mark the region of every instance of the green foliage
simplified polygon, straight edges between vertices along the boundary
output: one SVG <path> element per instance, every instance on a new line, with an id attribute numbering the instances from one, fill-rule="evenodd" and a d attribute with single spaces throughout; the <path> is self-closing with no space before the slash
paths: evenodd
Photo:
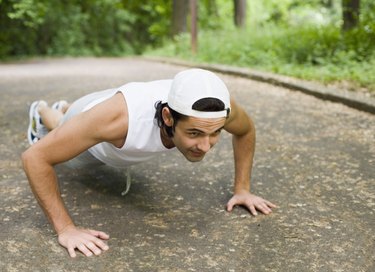
<path id="1" fill-rule="evenodd" d="M 138 1 L 132 0 L 123 0 L 122 2 L 125 9 L 135 17 L 130 26 L 131 28 L 129 39 L 136 53 L 140 53 L 149 45 L 158 45 L 161 41 L 169 36 L 172 1 L 170 0 Z"/>
<path id="2" fill-rule="evenodd" d="M 165 55 L 173 57 L 180 57 L 196 61 L 219 63 L 249 67 L 309 79 L 314 79 L 325 82 L 347 80 L 356 82 L 360 85 L 375 89 L 375 39 L 374 32 L 370 32 L 364 27 L 360 27 L 351 32 L 343 33 L 340 28 L 332 26 L 282 28 L 271 25 L 254 30 L 242 31 L 225 30 L 207 31 L 201 31 L 199 37 L 199 47 L 197 56 L 191 54 L 189 45 L 190 41 L 189 36 L 183 35 L 162 49 L 152 52 L 153 55 Z"/>
<path id="3" fill-rule="evenodd" d="M 13 11 L 9 12 L 8 15 L 10 19 L 16 19 L 22 21 L 22 23 L 26 26 L 31 28 L 35 28 L 40 25 L 44 22 L 43 18 L 46 12 L 46 9 L 43 3 L 37 2 L 33 0 L 22 0 L 24 1 L 15 2 L 13 5 Z"/>
<path id="4" fill-rule="evenodd" d="M 233 1 L 223 0 L 202 0 L 204 1 L 199 1 L 198 10 L 199 27 L 202 29 L 221 29 L 231 27 L 233 27 Z"/>
<path id="5" fill-rule="evenodd" d="M 156 0 L 149 3 L 142 3 L 138 1 L 126 0 L 95 0 L 71 1 L 49 0 L 2 0 L 0 4 L 0 59 L 7 56 L 38 55 L 119 55 L 135 53 L 140 53 L 149 44 L 156 44 L 168 35 L 170 26 L 171 0 Z"/>
<path id="6" fill-rule="evenodd" d="M 247 1 L 247 29 L 243 30 L 236 29 L 233 22 L 233 1 L 223 0 L 198 0 L 199 51 L 195 57 L 190 54 L 190 38 L 188 32 L 170 40 L 172 0 L 137 1 L 133 0 L 73 0 L 69 1 L 53 0 L 0 0 L 0 57 L 34 55 L 110 55 L 141 54 L 146 49 L 164 46 L 160 49 L 154 50 L 154 54 L 175 56 L 208 62 L 225 63 L 250 67 L 307 78 L 316 78 L 324 81 L 350 79 L 366 85 L 374 85 L 375 33 L 375 2 L 371 0 L 361 0 L 360 23 L 356 28 L 345 32 L 341 31 L 342 21 L 341 0 L 285 0 Z M 191 22 L 188 17 L 188 29 Z"/>
<path id="7" fill-rule="evenodd" d="M 370 0 L 361 0 L 361 14 L 360 23 L 357 28 L 346 32 L 342 32 L 341 5 L 341 0 L 271 0 L 267 1 L 248 1 L 248 11 L 249 17 L 247 30 L 238 30 L 226 19 L 218 19 L 225 21 L 226 26 L 215 25 L 217 26 L 200 30 L 198 41 L 199 46 L 197 55 L 192 55 L 190 49 L 190 39 L 188 35 L 181 35 L 172 42 L 167 43 L 165 47 L 154 51 L 149 54 L 184 58 L 195 61 L 219 63 L 249 67 L 309 79 L 313 79 L 325 82 L 336 81 L 350 81 L 375 90 L 375 3 Z M 221 5 L 217 12 L 223 12 Z"/>

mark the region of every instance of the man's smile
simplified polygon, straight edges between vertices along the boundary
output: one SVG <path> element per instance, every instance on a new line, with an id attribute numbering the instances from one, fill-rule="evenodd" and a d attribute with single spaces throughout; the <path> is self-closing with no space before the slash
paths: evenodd
<path id="1" fill-rule="evenodd" d="M 192 151 L 190 151 L 193 156 L 196 157 L 201 157 L 205 155 L 205 153 L 204 152 L 194 151 L 190 150 Z"/>

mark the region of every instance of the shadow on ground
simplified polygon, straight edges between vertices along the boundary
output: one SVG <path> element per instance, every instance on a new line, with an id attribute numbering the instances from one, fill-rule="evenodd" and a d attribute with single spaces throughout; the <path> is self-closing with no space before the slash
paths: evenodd
<path id="1" fill-rule="evenodd" d="M 71 100 L 89 92 L 119 86 L 126 82 L 170 78 L 184 67 L 175 66 L 135 59 L 87 59 L 34 60 L 23 63 L 0 64 L 0 174 L 1 248 L 0 271 L 375 271 L 375 215 L 375 178 L 374 174 L 375 156 L 375 116 L 278 87 L 231 76 L 221 75 L 230 88 L 233 97 L 237 99 L 254 119 L 257 127 L 257 149 L 253 174 L 252 191 L 276 203 L 279 207 L 272 215 L 252 217 L 244 209 L 238 208 L 231 213 L 225 212 L 224 207 L 230 197 L 234 173 L 230 138 L 227 134 L 201 164 L 189 164 L 177 153 L 159 158 L 130 168 L 133 184 L 128 195 L 121 197 L 126 175 L 124 171 L 106 168 L 72 171 L 61 164 L 57 168 L 61 190 L 69 210 L 77 225 L 103 230 L 111 235 L 109 242 L 110 250 L 98 257 L 70 259 L 64 249 L 60 247 L 54 234 L 31 193 L 19 159 L 20 154 L 27 148 L 26 132 L 28 107 L 33 100 L 42 98 L 50 102 L 60 99 Z"/>

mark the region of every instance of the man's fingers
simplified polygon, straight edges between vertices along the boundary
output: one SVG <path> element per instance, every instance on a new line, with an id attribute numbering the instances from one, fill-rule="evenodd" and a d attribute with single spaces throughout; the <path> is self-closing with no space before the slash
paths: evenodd
<path id="1" fill-rule="evenodd" d="M 92 234 L 92 235 L 97 237 L 101 239 L 107 240 L 109 239 L 109 235 L 101 231 L 91 230 L 89 230 L 90 234 Z"/>
<path id="2" fill-rule="evenodd" d="M 101 248 L 100 249 L 105 251 L 109 249 L 108 245 L 101 240 L 99 239 L 95 239 L 97 240 L 93 241 L 97 247 Z"/>
<path id="3" fill-rule="evenodd" d="M 76 256 L 75 248 L 81 252 L 86 256 L 89 257 L 93 255 L 93 254 L 98 255 L 100 255 L 102 253 L 102 249 L 104 251 L 109 249 L 109 247 L 102 241 L 98 239 L 94 241 L 87 241 L 86 243 L 82 243 L 78 245 L 75 247 L 69 247 L 68 250 L 70 257 L 75 258 Z"/>
<path id="4" fill-rule="evenodd" d="M 257 210 L 263 213 L 264 214 L 268 215 L 268 214 L 272 213 L 272 209 L 270 208 L 273 204 L 269 202 L 264 200 L 264 201 L 257 203 L 256 203 L 252 206 Z M 250 204 L 246 205 L 249 207 L 252 205 Z M 272 205 L 269 205 L 270 204 Z"/>
<path id="5" fill-rule="evenodd" d="M 81 244 L 85 247 L 83 248 L 85 249 L 81 250 L 82 245 L 77 246 L 78 249 L 87 256 L 91 256 L 93 252 L 96 255 L 100 255 L 102 252 L 102 250 L 105 251 L 109 249 L 108 245 L 101 240 L 101 239 L 96 237 L 92 237 L 90 240 L 83 243 Z M 93 235 L 93 233 L 97 233 L 98 235 L 102 234 L 106 234 L 105 233 L 93 231 L 90 231 L 90 234 Z M 105 237 L 109 238 L 107 234 Z"/>
<path id="6" fill-rule="evenodd" d="M 95 245 L 99 247 L 100 249 L 105 251 L 109 249 L 108 245 L 101 240 L 102 239 L 107 240 L 109 239 L 109 235 L 105 233 L 100 231 L 90 230 L 89 229 L 90 234 L 96 237 L 95 238 L 93 241 L 95 244 Z"/>
<path id="7" fill-rule="evenodd" d="M 253 205 L 249 205 L 247 206 L 250 211 L 252 215 L 257 216 L 257 212 L 255 206 Z"/>
<path id="8" fill-rule="evenodd" d="M 102 251 L 98 248 L 99 247 L 92 242 L 90 242 L 86 244 L 86 247 L 90 249 L 95 255 L 99 255 Z"/>
<path id="9" fill-rule="evenodd" d="M 262 204 L 258 206 L 257 205 L 257 209 L 261 211 L 262 213 L 267 214 L 271 213 L 272 211 L 266 204 Z"/>
<path id="10" fill-rule="evenodd" d="M 277 205 L 274 204 L 268 201 L 265 201 L 265 202 L 269 207 L 273 208 L 277 208 Z"/>
<path id="11" fill-rule="evenodd" d="M 76 250 L 80 251 L 86 256 L 92 256 L 93 254 L 98 255 L 104 251 L 109 249 L 108 245 L 103 241 L 109 239 L 109 235 L 103 232 L 99 231 L 85 229 L 81 229 L 73 227 L 59 234 L 59 239 L 58 237 L 59 242 L 63 247 L 67 248 L 69 254 L 72 258 L 76 257 Z"/>
<path id="12" fill-rule="evenodd" d="M 252 215 L 257 216 L 259 211 L 267 215 L 273 212 L 271 208 L 276 208 L 277 206 L 270 202 L 259 197 L 252 195 L 248 194 L 247 196 L 237 197 L 235 196 L 229 200 L 226 207 L 228 212 L 232 211 L 233 207 L 236 205 L 241 205 L 245 206 L 249 210 Z"/>
<path id="13" fill-rule="evenodd" d="M 70 257 L 75 258 L 76 257 L 75 248 L 71 247 L 68 248 L 68 252 L 70 256 Z"/>
<path id="14" fill-rule="evenodd" d="M 230 212 L 232 211 L 233 207 L 233 205 L 228 203 L 226 209 L 227 207 L 227 211 Z"/>
<path id="15" fill-rule="evenodd" d="M 89 257 L 92 256 L 92 252 L 86 247 L 87 246 L 83 244 L 79 244 L 77 247 L 78 250 L 82 252 L 85 256 Z"/>

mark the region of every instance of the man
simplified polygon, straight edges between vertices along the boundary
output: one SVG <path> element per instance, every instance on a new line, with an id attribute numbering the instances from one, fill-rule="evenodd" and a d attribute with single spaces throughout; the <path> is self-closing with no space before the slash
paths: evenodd
<path id="1" fill-rule="evenodd" d="M 216 144 L 223 129 L 233 134 L 233 143 L 235 166 L 234 194 L 227 204 L 227 210 L 231 211 L 235 205 L 242 205 L 248 208 L 253 215 L 257 214 L 256 209 L 267 215 L 275 205 L 250 193 L 250 180 L 255 144 L 255 129 L 252 121 L 241 107 L 231 100 L 227 88 L 220 78 L 211 72 L 200 69 L 190 69 L 177 74 L 173 80 L 165 80 L 129 83 L 118 88 L 90 94 L 79 99 L 69 106 L 64 102 L 55 103 L 50 109 L 45 101 L 34 102 L 30 109 L 30 123 L 27 137 L 32 145 L 22 156 L 24 168 L 35 196 L 58 235 L 59 243 L 68 250 L 71 257 L 76 257 L 76 249 L 87 256 L 98 255 L 109 248 L 103 240 L 110 239 L 107 234 L 100 231 L 76 228 L 65 207 L 58 188 L 57 179 L 53 166 L 59 163 L 68 161 L 72 167 L 81 167 L 106 164 L 115 167 L 124 167 L 147 160 L 156 155 L 178 149 L 186 159 L 192 162 L 201 161 L 209 150 Z"/>

